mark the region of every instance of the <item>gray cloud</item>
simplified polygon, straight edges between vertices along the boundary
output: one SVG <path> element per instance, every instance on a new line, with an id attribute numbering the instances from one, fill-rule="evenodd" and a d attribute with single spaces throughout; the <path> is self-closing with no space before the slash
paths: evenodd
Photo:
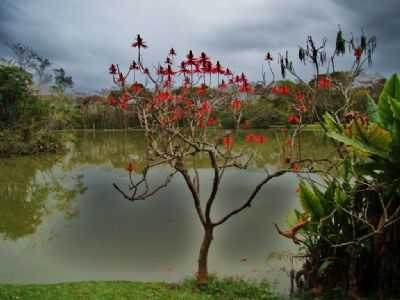
<path id="1" fill-rule="evenodd" d="M 250 0 L 221 0 L 217 2 L 210 0 L 188 2 L 183 0 L 148 1 L 144 0 L 128 1 L 118 1 L 118 6 L 105 0 L 69 1 L 34 0 L 0 0 L 0 44 L 6 42 L 21 42 L 31 47 L 38 53 L 47 57 L 54 63 L 54 67 L 62 66 L 73 76 L 77 89 L 86 90 L 94 90 L 112 86 L 107 70 L 109 63 L 118 63 L 126 67 L 135 56 L 136 51 L 129 46 L 137 33 L 141 33 L 149 45 L 144 57 L 146 63 L 152 67 L 162 60 L 170 47 L 175 47 L 181 59 L 190 48 L 197 54 L 201 51 L 205 51 L 214 59 L 220 59 L 223 64 L 238 72 L 246 72 L 252 80 L 259 80 L 264 53 L 268 51 L 281 52 L 288 48 L 295 53 L 297 45 L 303 44 L 307 35 L 312 34 L 318 41 L 325 35 L 333 42 L 338 23 L 346 33 L 353 30 L 356 34 L 363 25 L 367 32 L 378 36 L 378 48 L 374 67 L 370 70 L 387 75 L 400 69 L 400 64 L 397 55 L 400 45 L 400 40 L 396 31 L 400 26 L 400 22 L 397 16 L 400 11 L 400 2 L 396 0 L 364 0 L 361 7 L 358 0 L 298 0 L 276 1 Z M 4 56 L 10 54 L 5 47 L 0 45 L 0 54 Z"/>

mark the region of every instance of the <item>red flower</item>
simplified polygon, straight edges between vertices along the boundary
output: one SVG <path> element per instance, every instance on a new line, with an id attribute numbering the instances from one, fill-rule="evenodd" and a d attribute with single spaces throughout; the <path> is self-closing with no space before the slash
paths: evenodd
<path id="1" fill-rule="evenodd" d="M 230 104 L 231 108 L 234 110 L 240 110 L 241 106 L 241 101 L 238 99 L 234 100 L 232 100 Z"/>
<path id="2" fill-rule="evenodd" d="M 202 85 L 197 87 L 196 90 L 196 94 L 201 95 L 202 95 L 206 94 L 208 89 L 207 85 L 203 84 Z"/>
<path id="3" fill-rule="evenodd" d="M 176 74 L 177 72 L 172 69 L 171 65 L 168 65 L 166 70 L 163 71 L 163 75 L 170 76 L 172 76 Z"/>
<path id="4" fill-rule="evenodd" d="M 169 55 L 172 56 L 176 56 L 176 52 L 174 48 L 171 48 L 169 52 Z"/>
<path id="5" fill-rule="evenodd" d="M 233 74 L 229 68 L 227 68 L 225 72 L 225 75 L 228 76 L 233 76 Z"/>
<path id="6" fill-rule="evenodd" d="M 250 143 L 254 142 L 256 137 L 256 135 L 254 134 L 247 134 L 245 138 L 245 142 Z"/>
<path id="7" fill-rule="evenodd" d="M 120 108 L 124 110 L 128 108 L 128 103 L 126 102 L 121 102 L 120 104 Z"/>
<path id="8" fill-rule="evenodd" d="M 262 135 L 252 134 L 248 134 L 247 136 L 246 134 L 245 140 L 247 143 L 251 143 L 254 142 L 258 144 L 265 144 L 268 140 L 268 138 L 266 136 Z"/>
<path id="9" fill-rule="evenodd" d="M 123 102 L 127 102 L 131 99 L 133 98 L 127 93 L 125 93 L 120 96 L 120 101 Z"/>
<path id="10" fill-rule="evenodd" d="M 118 102 L 114 97 L 110 95 L 107 100 L 110 105 L 116 105 Z"/>
<path id="11" fill-rule="evenodd" d="M 129 173 L 130 175 L 134 170 L 135 172 L 135 168 L 136 169 L 134 165 L 130 162 L 125 168 Z"/>
<path id="12" fill-rule="evenodd" d="M 304 95 L 298 92 L 294 97 L 294 98 L 296 101 L 300 101 L 304 100 Z"/>
<path id="13" fill-rule="evenodd" d="M 228 86 L 223 79 L 221 82 L 221 84 L 219 84 L 218 88 L 222 90 L 225 90 Z"/>
<path id="14" fill-rule="evenodd" d="M 182 61 L 180 67 L 181 67 L 180 72 L 180 73 L 185 74 L 189 74 L 190 72 L 189 68 L 188 70 L 186 66 L 187 65 L 186 62 Z"/>
<path id="15" fill-rule="evenodd" d="M 175 109 L 172 113 L 172 115 L 171 120 L 176 121 L 174 120 L 178 120 L 182 118 L 184 114 L 184 111 L 180 108 Z"/>
<path id="16" fill-rule="evenodd" d="M 246 80 L 240 85 L 239 90 L 239 92 L 248 93 L 252 93 L 254 90 L 252 86 L 246 81 L 248 80 Z"/>
<path id="17" fill-rule="evenodd" d="M 132 45 L 132 47 L 143 48 L 147 48 L 147 45 L 146 45 L 144 40 L 143 40 L 139 34 L 138 34 L 136 39 L 135 41 Z"/>
<path id="18" fill-rule="evenodd" d="M 217 120 L 213 119 L 214 118 L 209 118 L 207 122 L 208 127 L 209 126 L 213 126 L 217 125 Z"/>
<path id="19" fill-rule="evenodd" d="M 113 64 L 111 64 L 109 68 L 109 73 L 113 75 L 116 75 L 117 71 L 117 69 L 115 65 Z"/>
<path id="20" fill-rule="evenodd" d="M 318 81 L 318 85 L 321 89 L 322 88 L 328 89 L 332 87 L 332 83 L 330 79 L 329 79 L 324 76 L 325 77 L 321 77 Z"/>
<path id="21" fill-rule="evenodd" d="M 118 76 L 118 82 L 120 82 L 123 86 L 125 83 L 126 78 L 123 76 L 122 72 L 121 71 Z"/>
<path id="22" fill-rule="evenodd" d="M 142 84 L 135 82 L 133 85 L 132 83 L 131 90 L 133 93 L 137 93 L 141 92 L 141 91 L 143 88 Z"/>
<path id="23" fill-rule="evenodd" d="M 286 95 L 289 94 L 290 91 L 288 86 L 284 86 L 276 87 L 277 86 L 273 87 L 271 91 L 273 92 L 271 93 L 278 94 L 282 94 Z"/>
<path id="24" fill-rule="evenodd" d="M 231 136 L 224 136 L 223 140 L 223 144 L 228 148 L 232 146 L 234 141 L 233 137 Z"/>
<path id="25" fill-rule="evenodd" d="M 273 59 L 270 52 L 267 52 L 266 57 L 265 55 L 265 60 L 268 61 L 272 61 Z"/>
<path id="26" fill-rule="evenodd" d="M 266 136 L 262 135 L 256 135 L 255 142 L 258 144 L 265 144 L 268 140 L 268 138 Z"/>
<path id="27" fill-rule="evenodd" d="M 170 57 L 167 57 L 164 63 L 168 65 L 171 65 L 172 63 L 172 61 Z"/>
<path id="28" fill-rule="evenodd" d="M 197 62 L 191 49 L 188 54 L 186 56 L 187 59 L 185 63 L 188 65 L 196 65 L 197 63 Z"/>
<path id="29" fill-rule="evenodd" d="M 201 107 L 201 111 L 205 113 L 210 113 L 212 110 L 212 108 L 208 100 L 207 100 L 203 102 Z"/>
<path id="30" fill-rule="evenodd" d="M 139 65 L 134 61 L 133 61 L 129 68 L 132 70 L 139 70 Z"/>
<path id="31" fill-rule="evenodd" d="M 289 115 L 288 118 L 288 123 L 291 124 L 297 124 L 301 122 L 301 117 L 298 115 Z"/>
<path id="32" fill-rule="evenodd" d="M 354 55 L 358 61 L 361 57 L 363 52 L 362 48 L 358 47 L 360 48 L 356 48 L 354 51 Z"/>
<path id="33" fill-rule="evenodd" d="M 203 52 L 202 51 L 198 59 L 198 62 L 204 66 L 204 65 L 210 61 L 210 58 Z"/>
<path id="34" fill-rule="evenodd" d="M 160 92 L 159 94 L 155 96 L 155 98 L 156 100 L 161 102 L 163 101 L 167 101 L 173 99 L 173 96 L 168 92 Z"/>
<path id="35" fill-rule="evenodd" d="M 145 68 L 143 71 L 144 74 L 149 74 L 149 72 L 148 68 Z"/>
<path id="36" fill-rule="evenodd" d="M 217 61 L 216 65 L 215 65 L 213 69 L 212 67 L 212 71 L 213 73 L 224 74 L 225 72 L 225 71 L 221 65 L 219 61 Z"/>

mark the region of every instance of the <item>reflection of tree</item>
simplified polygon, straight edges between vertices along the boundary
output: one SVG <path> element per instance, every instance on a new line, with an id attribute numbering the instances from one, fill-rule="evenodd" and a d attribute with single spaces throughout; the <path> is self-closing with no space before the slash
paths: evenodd
<path id="1" fill-rule="evenodd" d="M 63 211 L 66 217 L 72 217 L 77 213 L 73 206 L 73 200 L 77 194 L 85 191 L 81 176 L 72 179 L 73 183 L 67 188 L 65 182 L 66 178 L 56 174 L 55 167 L 56 163 L 55 158 L 48 158 L 42 157 L 35 159 L 25 157 L 4 160 L 0 160 L 0 203 L 1 207 L 0 214 L 0 231 L 4 239 L 14 240 L 35 233 L 39 225 L 43 222 L 45 217 L 57 211 Z M 53 205 L 49 200 L 50 198 L 55 200 Z"/>
<path id="2" fill-rule="evenodd" d="M 138 131 L 118 131 L 116 132 L 86 132 L 79 136 L 74 148 L 68 167 L 70 169 L 82 164 L 109 164 L 116 168 L 124 168 L 129 161 L 134 161 L 136 167 L 141 167 L 146 163 L 145 154 L 145 139 L 144 132 Z M 268 143 L 259 145 L 252 145 L 255 156 L 253 162 L 255 167 L 261 168 L 265 165 L 276 165 L 285 160 L 285 143 L 289 135 L 278 130 L 261 130 L 261 132 L 270 138 Z M 323 156 L 329 157 L 332 153 L 327 151 L 333 149 L 329 140 L 324 137 L 322 133 L 317 131 L 304 131 L 301 135 L 302 149 L 304 157 L 314 158 Z M 196 159 L 195 163 L 198 168 L 211 168 L 207 154 L 203 158 L 200 154 Z M 238 143 L 238 149 L 249 147 L 244 141 L 244 137 L 248 132 L 244 131 L 239 134 L 242 138 Z M 187 161 L 188 166 L 195 162 Z"/>

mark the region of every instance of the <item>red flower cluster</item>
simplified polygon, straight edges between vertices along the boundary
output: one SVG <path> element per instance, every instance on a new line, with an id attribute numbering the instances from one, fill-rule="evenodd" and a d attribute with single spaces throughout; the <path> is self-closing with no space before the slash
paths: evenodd
<path id="1" fill-rule="evenodd" d="M 280 94 L 287 95 L 290 93 L 289 87 L 287 86 L 276 86 L 272 88 L 272 93 L 276 94 Z"/>
<path id="2" fill-rule="evenodd" d="M 362 48 L 358 47 L 360 48 L 356 48 L 354 51 L 354 55 L 358 61 L 359 59 L 360 61 L 361 55 L 362 57 L 363 52 Z"/>
<path id="3" fill-rule="evenodd" d="M 228 148 L 229 148 L 233 145 L 234 141 L 233 137 L 229 135 L 227 137 L 226 135 L 223 139 L 223 144 Z"/>
<path id="4" fill-rule="evenodd" d="M 288 123 L 291 124 L 297 124 L 301 122 L 301 116 L 297 115 L 289 115 L 287 121 L 288 119 Z"/>
<path id="5" fill-rule="evenodd" d="M 246 134 L 245 140 L 247 143 L 251 143 L 264 144 L 268 141 L 268 139 L 267 137 L 263 135 L 253 134 L 248 134 L 247 136 Z"/>
<path id="6" fill-rule="evenodd" d="M 213 119 L 214 118 L 209 118 L 207 122 L 208 127 L 209 126 L 213 126 L 217 125 L 217 120 Z"/>
<path id="7" fill-rule="evenodd" d="M 240 110 L 241 106 L 241 101 L 238 99 L 234 100 L 232 100 L 230 104 L 231 108 L 234 110 Z"/>
<path id="8" fill-rule="evenodd" d="M 332 83 L 331 80 L 324 76 L 318 79 L 318 85 L 320 88 L 329 89 L 332 87 Z"/>

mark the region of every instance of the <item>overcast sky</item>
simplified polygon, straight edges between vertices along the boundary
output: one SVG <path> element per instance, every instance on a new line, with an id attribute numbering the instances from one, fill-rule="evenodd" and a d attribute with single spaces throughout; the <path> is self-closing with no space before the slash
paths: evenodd
<path id="1" fill-rule="evenodd" d="M 318 40 L 325 36 L 333 44 L 338 23 L 346 34 L 353 32 L 358 35 L 362 26 L 368 35 L 377 35 L 378 46 L 373 65 L 367 72 L 378 73 L 385 76 L 400 71 L 400 34 L 400 0 L 203 0 L 199 1 L 179 0 L 83 0 L 0 0 L 0 56 L 4 57 L 11 54 L 3 44 L 19 42 L 29 46 L 40 54 L 49 58 L 57 67 L 62 66 L 75 80 L 75 89 L 88 91 L 111 87 L 112 83 L 107 70 L 111 62 L 127 66 L 136 55 L 136 49 L 129 47 L 138 32 L 150 45 L 144 54 L 145 65 L 152 66 L 163 60 L 170 47 L 174 47 L 181 59 L 191 48 L 197 55 L 201 51 L 205 51 L 214 59 L 237 72 L 245 72 L 252 81 L 261 80 L 261 66 L 266 50 L 276 54 L 287 49 L 297 58 L 297 45 L 303 45 L 307 35 L 311 34 Z M 341 64 L 345 65 L 349 61 L 343 60 Z M 307 70 L 298 70 L 307 74 Z"/>

